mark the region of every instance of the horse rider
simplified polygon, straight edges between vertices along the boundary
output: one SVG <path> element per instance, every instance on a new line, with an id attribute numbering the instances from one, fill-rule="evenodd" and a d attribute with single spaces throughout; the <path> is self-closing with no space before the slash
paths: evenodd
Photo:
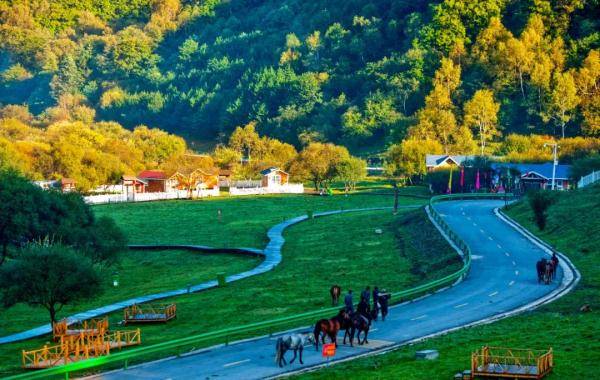
<path id="1" fill-rule="evenodd" d="M 388 312 L 388 303 L 391 296 L 384 288 L 379 295 L 378 299 L 380 307 L 382 317 L 382 321 L 385 321 L 385 317 L 387 316 Z"/>
<path id="2" fill-rule="evenodd" d="M 544 258 L 542 258 L 536 263 L 536 267 L 538 279 L 538 284 L 542 282 L 546 266 L 546 259 Z"/>
<path id="3" fill-rule="evenodd" d="M 345 309 L 348 314 L 350 314 L 354 312 L 353 303 L 353 298 L 352 291 L 350 288 L 344 299 Z"/>
<path id="4" fill-rule="evenodd" d="M 556 252 L 553 252 L 551 260 L 553 268 L 552 275 L 552 279 L 556 278 L 555 277 L 559 262 Z"/>
<path id="5" fill-rule="evenodd" d="M 375 286 L 373 291 L 372 294 L 373 298 L 373 302 L 374 320 L 376 321 L 378 316 L 379 310 L 379 299 L 378 301 L 379 295 L 379 290 L 377 286 Z"/>
<path id="6" fill-rule="evenodd" d="M 367 286 L 363 292 L 361 294 L 361 300 L 363 300 L 364 299 L 367 303 L 368 305 L 370 302 L 370 297 L 371 295 L 370 286 Z"/>

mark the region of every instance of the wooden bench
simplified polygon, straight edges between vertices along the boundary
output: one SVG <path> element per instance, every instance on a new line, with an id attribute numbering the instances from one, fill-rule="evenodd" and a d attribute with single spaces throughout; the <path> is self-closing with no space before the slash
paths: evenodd
<path id="1" fill-rule="evenodd" d="M 176 304 L 166 304 L 164 305 L 134 305 L 124 309 L 124 324 L 131 323 L 165 323 L 172 319 L 176 318 Z"/>
<path id="2" fill-rule="evenodd" d="M 541 379 L 550 373 L 553 367 L 553 352 L 551 347 L 547 350 L 515 349 L 485 346 L 471 354 L 471 377 L 517 379 Z"/>

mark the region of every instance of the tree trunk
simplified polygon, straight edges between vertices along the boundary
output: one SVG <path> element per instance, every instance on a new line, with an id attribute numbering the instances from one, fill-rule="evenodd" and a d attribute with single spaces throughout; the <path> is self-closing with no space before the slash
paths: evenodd
<path id="1" fill-rule="evenodd" d="M 523 99 L 525 99 L 524 87 L 523 82 L 523 74 L 521 69 L 519 69 L 519 73 L 520 87 L 522 94 Z"/>
<path id="2" fill-rule="evenodd" d="M 2 255 L 0 258 L 0 266 L 3 264 L 8 254 L 8 245 L 5 241 L 5 243 L 3 243 L 2 251 Z"/>
<path id="3" fill-rule="evenodd" d="M 393 214 L 396 215 L 398 211 L 399 194 L 399 190 L 397 181 L 395 180 L 393 184 L 394 190 L 394 199 Z"/>
<path id="4" fill-rule="evenodd" d="M 56 310 L 54 305 L 53 304 L 48 306 L 48 309 L 51 321 L 51 324 L 54 324 L 56 321 Z"/>

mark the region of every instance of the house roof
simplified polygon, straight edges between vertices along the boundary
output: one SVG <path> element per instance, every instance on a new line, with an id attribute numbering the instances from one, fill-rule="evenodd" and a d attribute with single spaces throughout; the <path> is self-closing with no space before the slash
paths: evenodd
<path id="1" fill-rule="evenodd" d="M 147 182 L 134 176 L 127 175 L 123 175 L 122 178 L 123 181 L 132 181 L 141 183 L 145 185 L 147 185 Z"/>
<path id="2" fill-rule="evenodd" d="M 508 168 L 519 171 L 523 177 L 531 172 L 551 181 L 552 176 L 553 164 L 551 161 L 546 163 L 539 164 L 519 163 L 494 163 L 491 165 L 492 169 L 496 170 L 504 168 Z M 556 167 L 555 179 L 569 179 L 569 172 L 572 165 L 563 165 L 559 164 Z"/>
<path id="3" fill-rule="evenodd" d="M 217 173 L 221 176 L 230 176 L 232 175 L 232 171 L 227 169 L 219 169 L 219 173 Z"/>
<path id="4" fill-rule="evenodd" d="M 138 174 L 138 178 L 143 179 L 158 180 L 162 180 L 167 179 L 167 177 L 166 173 L 160 170 L 144 170 Z"/>
<path id="5" fill-rule="evenodd" d="M 266 175 L 270 174 L 274 172 L 281 172 L 287 174 L 286 172 L 276 167 L 271 167 L 269 168 L 264 170 L 259 173 L 262 175 Z"/>
<path id="6" fill-rule="evenodd" d="M 75 185 L 76 183 L 76 181 L 74 179 L 70 178 L 61 178 L 61 184 L 64 185 Z"/>
<path id="7" fill-rule="evenodd" d="M 473 156 L 459 155 L 442 155 L 426 154 L 426 167 L 436 167 L 444 163 L 449 159 L 453 161 L 457 165 L 462 165 L 464 161 L 468 160 L 473 158 Z"/>

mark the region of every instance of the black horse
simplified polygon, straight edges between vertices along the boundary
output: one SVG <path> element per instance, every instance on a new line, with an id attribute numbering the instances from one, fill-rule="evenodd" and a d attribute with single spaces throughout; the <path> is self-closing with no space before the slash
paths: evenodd
<path id="1" fill-rule="evenodd" d="M 350 341 L 351 346 L 353 345 L 353 341 L 355 334 L 359 345 L 368 344 L 368 333 L 370 328 L 372 316 L 371 314 L 364 315 L 357 312 L 351 316 Z M 364 337 L 361 343 L 360 335 L 362 331 L 364 333 Z"/>

